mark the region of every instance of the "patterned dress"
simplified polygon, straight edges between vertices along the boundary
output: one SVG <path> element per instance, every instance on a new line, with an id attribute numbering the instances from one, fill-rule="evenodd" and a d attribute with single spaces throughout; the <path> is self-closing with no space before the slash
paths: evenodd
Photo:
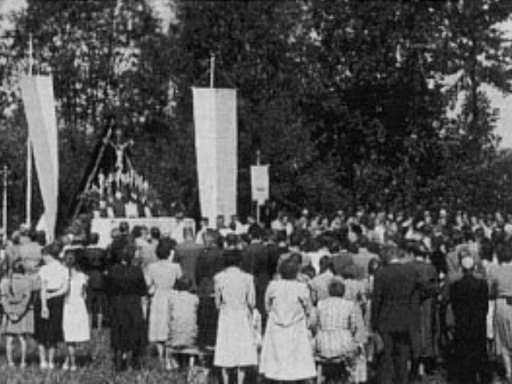
<path id="1" fill-rule="evenodd" d="M 169 332 L 168 345 L 172 347 L 179 347 L 192 346 L 196 344 L 198 331 L 197 318 L 197 314 L 199 302 L 199 298 L 195 295 L 186 291 L 176 291 L 171 297 L 169 303 L 170 310 L 169 327 Z"/>
<path id="2" fill-rule="evenodd" d="M 330 297 L 318 303 L 317 314 L 317 321 L 316 350 L 319 355 L 327 359 L 353 356 L 357 347 L 352 335 L 352 326 L 355 316 L 355 304 L 352 302 L 343 298 L 335 297 Z"/>
<path id="3" fill-rule="evenodd" d="M 2 333 L 9 335 L 25 335 L 34 333 L 34 312 L 30 303 L 32 287 L 30 276 L 18 274 L 13 274 L 12 278 L 7 277 L 2 280 L 0 286 L 1 298 L 4 314 L 2 325 Z"/>
<path id="4" fill-rule="evenodd" d="M 147 269 L 146 276 L 148 285 L 153 292 L 150 309 L 149 318 L 148 340 L 151 342 L 163 342 L 167 341 L 169 334 L 169 301 L 174 292 L 173 288 L 176 280 L 181 277 L 182 273 L 180 265 L 169 260 L 160 260 L 149 265 Z"/>
<path id="5" fill-rule="evenodd" d="M 498 268 L 494 268 L 489 271 L 489 278 L 493 292 L 496 297 L 496 303 L 494 320 L 496 343 L 496 347 L 498 351 L 504 348 L 512 351 L 512 263 L 505 264 L 501 264 Z"/>

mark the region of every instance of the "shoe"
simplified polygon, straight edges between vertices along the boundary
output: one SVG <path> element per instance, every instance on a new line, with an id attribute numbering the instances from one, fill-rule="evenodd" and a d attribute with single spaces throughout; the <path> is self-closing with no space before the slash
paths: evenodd
<path id="1" fill-rule="evenodd" d="M 26 368 L 27 366 L 27 364 L 25 363 L 20 363 L 19 368 L 22 369 Z"/>
<path id="2" fill-rule="evenodd" d="M 70 371 L 74 372 L 77 371 L 77 366 L 75 365 L 73 365 L 70 367 Z"/>
<path id="3" fill-rule="evenodd" d="M 48 369 L 48 364 L 44 361 L 42 362 L 40 362 L 40 369 Z"/>
<path id="4" fill-rule="evenodd" d="M 8 362 L 8 367 L 10 368 L 14 368 L 15 366 L 16 365 L 12 362 Z"/>
<path id="5" fill-rule="evenodd" d="M 69 370 L 69 366 L 67 362 L 66 362 L 62 365 L 62 369 L 66 371 Z"/>
<path id="6" fill-rule="evenodd" d="M 48 363 L 48 368 L 49 370 L 53 370 L 55 368 L 54 363 Z"/>

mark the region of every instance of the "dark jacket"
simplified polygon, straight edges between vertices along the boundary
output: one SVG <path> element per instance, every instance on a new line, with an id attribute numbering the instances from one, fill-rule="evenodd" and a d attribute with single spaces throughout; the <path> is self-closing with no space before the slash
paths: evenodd
<path id="1" fill-rule="evenodd" d="M 411 332 L 418 325 L 420 311 L 419 306 L 419 297 L 418 290 L 422 288 L 418 272 L 411 263 L 392 263 L 377 271 L 375 276 L 371 318 L 372 325 L 373 329 L 382 332 Z"/>
<path id="2" fill-rule="evenodd" d="M 201 297 L 205 297 L 213 295 L 214 289 L 213 277 L 224 268 L 224 260 L 222 250 L 216 247 L 212 247 L 210 248 L 205 248 L 198 257 L 197 259 L 195 271 L 195 279 L 198 290 L 198 295 Z"/>
<path id="3" fill-rule="evenodd" d="M 456 339 L 462 342 L 481 342 L 485 348 L 486 332 L 486 318 L 488 310 L 488 287 L 486 281 L 470 273 L 464 274 L 463 278 L 451 284 L 449 288 L 449 296 L 454 316 L 455 324 L 455 335 Z"/>

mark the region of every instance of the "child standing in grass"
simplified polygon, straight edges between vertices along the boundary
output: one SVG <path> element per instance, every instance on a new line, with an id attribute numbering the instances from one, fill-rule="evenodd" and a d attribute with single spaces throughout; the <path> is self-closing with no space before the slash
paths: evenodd
<path id="1" fill-rule="evenodd" d="M 67 265 L 69 269 L 69 290 L 65 298 L 63 314 L 63 323 L 64 339 L 67 345 L 67 355 L 63 367 L 64 370 L 69 370 L 74 371 L 77 369 L 75 357 L 76 344 L 89 341 L 90 337 L 90 331 L 89 318 L 86 307 L 85 300 L 85 295 L 88 277 L 78 269 L 77 258 L 75 254 L 75 250 L 69 250 L 65 256 Z"/>
<path id="2" fill-rule="evenodd" d="M 19 259 L 14 262 L 11 272 L 7 276 L 3 278 L 0 284 L 1 302 L 5 313 L 2 325 L 2 333 L 6 335 L 6 349 L 7 359 L 9 367 L 14 367 L 13 356 L 13 338 L 17 337 L 19 341 L 21 349 L 21 359 L 20 368 L 26 367 L 26 353 L 27 349 L 26 340 L 26 336 L 34 333 L 34 314 L 31 305 L 31 297 L 32 285 L 29 276 L 25 275 L 22 261 Z"/>

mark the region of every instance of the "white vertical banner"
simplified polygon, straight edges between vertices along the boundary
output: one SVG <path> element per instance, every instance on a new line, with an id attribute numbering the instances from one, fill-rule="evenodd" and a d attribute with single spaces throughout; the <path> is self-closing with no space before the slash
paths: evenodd
<path id="1" fill-rule="evenodd" d="M 58 205 L 58 178 L 59 174 L 58 155 L 58 136 L 52 78 L 48 76 L 33 76 L 23 75 L 20 79 L 21 92 L 29 131 L 29 138 L 32 144 L 40 188 L 44 206 L 44 213 L 42 219 L 45 223 L 39 224 L 48 229 L 48 238 L 53 239 L 57 219 Z"/>
<path id="2" fill-rule="evenodd" d="M 269 165 L 258 165 L 256 166 L 251 166 L 251 188 L 252 200 L 257 202 L 259 205 L 263 205 L 269 198 Z"/>
<path id="3" fill-rule="evenodd" d="M 195 131 L 195 140 L 200 203 L 202 216 L 208 217 L 211 224 L 215 223 L 216 218 L 219 214 L 227 217 L 236 213 L 237 193 L 237 175 L 238 171 L 237 164 L 237 109 L 236 90 L 232 89 L 198 88 L 192 88 L 193 94 L 193 100 Z"/>

